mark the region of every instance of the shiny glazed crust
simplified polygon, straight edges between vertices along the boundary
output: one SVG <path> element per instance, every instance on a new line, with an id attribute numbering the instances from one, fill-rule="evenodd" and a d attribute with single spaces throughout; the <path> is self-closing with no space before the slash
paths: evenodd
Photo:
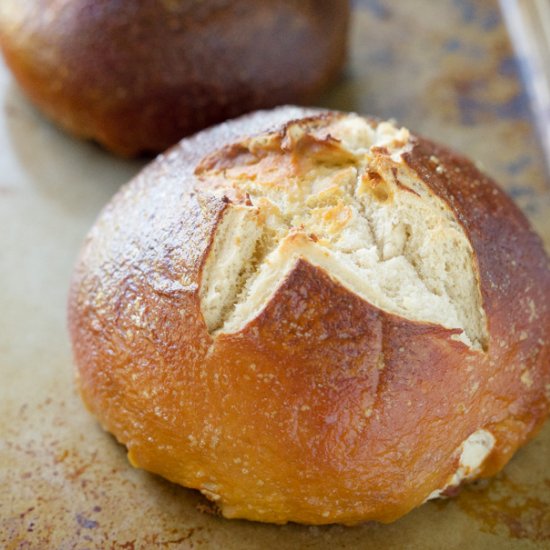
<path id="1" fill-rule="evenodd" d="M 391 522 L 422 503 L 432 492 L 442 488 L 457 469 L 460 445 L 476 430 L 490 431 L 496 442 L 478 475 L 491 476 L 505 465 L 517 449 L 535 434 L 548 414 L 550 395 L 550 270 L 541 243 L 513 202 L 468 160 L 415 135 L 403 161 L 452 209 L 469 239 L 476 256 L 482 300 L 488 327 L 487 351 L 473 349 L 454 339 L 452 331 L 436 325 L 412 321 L 380 310 L 347 290 L 322 269 L 300 259 L 258 316 L 236 333 L 210 336 L 201 313 L 199 297 L 201 274 L 214 232 L 228 202 L 202 191 L 194 170 L 206 155 L 239 139 L 305 116 L 335 117 L 339 114 L 283 107 L 237 119 L 190 137 L 153 162 L 106 207 L 87 238 L 74 275 L 69 302 L 69 322 L 82 397 L 104 427 L 128 447 L 130 462 L 183 485 L 197 488 L 217 503 L 225 516 L 271 522 L 352 523 L 368 520 Z"/>
<path id="2" fill-rule="evenodd" d="M 114 152 L 125 156 L 162 151 L 184 136 L 218 122 L 252 110 L 290 102 L 308 103 L 338 74 L 344 61 L 349 13 L 349 0 L 236 0 L 142 0 L 135 2 L 116 0 L 34 0 L 27 2 L 4 0 L 0 8 L 0 42 L 7 64 L 30 99 L 53 120 L 74 135 L 95 140 Z"/>

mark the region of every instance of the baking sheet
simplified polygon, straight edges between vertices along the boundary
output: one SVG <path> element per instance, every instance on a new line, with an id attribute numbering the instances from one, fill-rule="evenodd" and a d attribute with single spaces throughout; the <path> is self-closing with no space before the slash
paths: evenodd
<path id="1" fill-rule="evenodd" d="M 0 65 L 0 364 L 0 548 L 264 548 L 425 548 L 550 548 L 550 423 L 520 452 L 497 478 L 472 485 L 454 500 L 430 502 L 392 525 L 367 524 L 352 528 L 341 527 L 274 526 L 217 518 L 202 496 L 129 466 L 123 448 L 101 429 L 82 406 L 73 386 L 72 364 L 65 324 L 65 301 L 72 266 L 83 237 L 99 211 L 118 188 L 142 167 L 143 161 L 119 161 L 93 145 L 73 140 L 52 127 L 27 103 L 5 69 Z M 530 107 L 496 0 L 363 0 L 355 3 L 349 66 L 341 82 L 321 101 L 322 105 L 399 119 L 402 124 L 457 148 L 475 159 L 508 190 L 533 223 L 550 250 L 550 186 L 545 175 L 544 160 L 531 120 Z"/>

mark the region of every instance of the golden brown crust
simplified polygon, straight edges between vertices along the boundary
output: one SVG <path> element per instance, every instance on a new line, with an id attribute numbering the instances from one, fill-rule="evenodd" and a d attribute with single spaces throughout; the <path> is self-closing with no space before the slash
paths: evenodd
<path id="1" fill-rule="evenodd" d="M 258 316 L 236 333 L 210 336 L 201 315 L 198 291 L 202 266 L 226 202 L 203 193 L 194 171 L 204 157 L 228 144 L 302 116 L 315 115 L 315 111 L 285 108 L 237 119 L 184 141 L 153 163 L 106 208 L 88 238 L 74 276 L 69 303 L 69 321 L 83 398 L 105 427 L 127 446 L 132 463 L 199 490 L 222 505 L 225 516 L 276 522 L 351 523 L 372 519 L 390 522 L 421 503 L 431 491 L 442 488 L 458 466 L 457 449 L 471 433 L 484 428 L 493 434 L 497 442 L 480 475 L 491 475 L 504 466 L 515 451 L 535 433 L 548 413 L 550 394 L 550 271 L 542 246 L 515 205 L 467 160 L 417 136 L 405 161 L 439 197 L 446 201 L 462 224 L 476 252 L 483 303 L 489 327 L 488 351 L 477 351 L 452 338 L 455 332 L 435 325 L 408 320 L 380 310 L 343 287 L 320 268 L 301 259 Z"/>
<path id="2" fill-rule="evenodd" d="M 338 74 L 344 61 L 349 10 L 349 0 L 328 0 L 321 3 L 314 0 L 210 0 L 206 1 L 174 0 L 132 2 L 97 0 L 38 0 L 22 3 L 15 0 L 5 0 L 0 9 L 0 44 L 8 65 L 27 94 L 50 118 L 75 135 L 96 140 L 112 151 L 125 156 L 162 151 L 182 137 L 210 125 L 246 112 L 289 102 L 308 103 Z"/>

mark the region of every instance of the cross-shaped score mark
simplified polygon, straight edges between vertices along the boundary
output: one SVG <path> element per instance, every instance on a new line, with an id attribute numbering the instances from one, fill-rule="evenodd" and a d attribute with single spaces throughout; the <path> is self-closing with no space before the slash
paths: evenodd
<path id="1" fill-rule="evenodd" d="M 203 274 L 201 296 L 203 314 L 211 332 L 237 332 L 260 312 L 300 258 L 320 268 L 350 291 L 377 307 L 405 318 L 432 323 L 463 331 L 458 339 L 470 347 L 483 347 L 486 329 L 470 243 L 448 207 L 401 161 L 400 152 L 409 146 L 403 131 L 393 127 L 374 127 L 359 116 L 311 119 L 289 124 L 283 132 L 268 134 L 226 147 L 204 160 L 196 174 L 210 191 L 231 199 L 217 226 Z"/>

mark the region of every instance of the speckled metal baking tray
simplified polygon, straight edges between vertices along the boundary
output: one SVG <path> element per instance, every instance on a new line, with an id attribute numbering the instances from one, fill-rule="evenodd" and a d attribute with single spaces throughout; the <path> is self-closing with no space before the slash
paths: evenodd
<path id="1" fill-rule="evenodd" d="M 71 269 L 81 241 L 99 211 L 119 187 L 142 167 L 143 162 L 118 160 L 93 145 L 71 139 L 51 126 L 28 104 L 4 67 L 0 69 L 0 548 L 111 548 L 115 549 L 166 548 L 280 549 L 293 548 L 429 549 L 550 548 L 550 422 L 495 479 L 470 486 L 453 500 L 430 502 L 390 526 L 371 523 L 356 527 L 271 526 L 216 517 L 202 496 L 129 466 L 124 449 L 100 428 L 83 407 L 74 389 L 71 357 L 65 323 L 65 303 Z M 321 101 L 323 105 L 394 118 L 418 132 L 433 137 L 475 158 L 516 200 L 550 248 L 550 193 L 541 143 L 534 128 L 530 97 L 521 77 L 498 0 L 364 0 L 355 2 L 349 65 L 340 83 Z"/>

